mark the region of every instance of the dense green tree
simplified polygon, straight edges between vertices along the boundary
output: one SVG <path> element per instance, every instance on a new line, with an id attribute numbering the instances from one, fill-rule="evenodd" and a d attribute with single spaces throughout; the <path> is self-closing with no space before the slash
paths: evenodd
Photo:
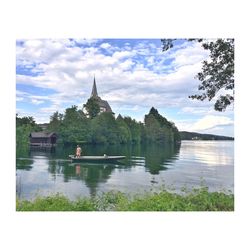
<path id="1" fill-rule="evenodd" d="M 202 67 L 202 71 L 197 74 L 196 78 L 202 82 L 198 87 L 198 89 L 201 93 L 189 96 L 189 98 L 201 100 L 202 101 L 206 99 L 210 101 L 215 98 L 216 100 L 214 105 L 214 109 L 218 111 L 225 111 L 228 106 L 234 103 L 234 39 L 217 39 L 213 41 L 209 40 L 201 39 L 188 39 L 186 40 L 201 42 L 204 49 L 209 51 L 210 55 L 209 60 L 203 61 Z M 168 50 L 174 46 L 174 41 L 178 39 L 162 39 L 163 51 Z"/>
<path id="2" fill-rule="evenodd" d="M 100 107 L 96 99 L 97 98 L 91 97 L 93 98 L 89 98 L 86 104 L 84 104 L 84 108 L 86 109 L 87 113 L 88 116 L 92 119 L 97 116 L 100 112 Z"/>
<path id="3" fill-rule="evenodd" d="M 118 136 L 118 127 L 115 119 L 112 113 L 106 112 L 99 114 L 98 116 L 91 120 L 92 138 L 92 142 L 96 144 L 103 143 L 115 144 L 119 141 Z"/>
<path id="4" fill-rule="evenodd" d="M 35 122 L 34 118 L 31 116 L 18 117 L 18 114 L 16 114 L 16 126 L 29 125 L 33 126 L 34 127 L 38 125 Z"/>
<path id="5" fill-rule="evenodd" d="M 165 143 L 166 142 L 174 142 L 178 141 L 180 137 L 179 132 L 175 125 L 159 114 L 157 110 L 156 109 L 152 107 L 148 115 L 145 115 L 144 121 L 145 127 L 146 140 L 149 142 Z"/>
<path id="6" fill-rule="evenodd" d="M 73 107 L 65 109 L 65 114 L 60 126 L 59 132 L 60 132 L 61 141 L 64 143 L 84 143 L 89 142 L 91 141 L 91 137 L 90 122 L 81 110 L 77 110 L 77 106 L 71 106 Z"/>
<path id="7" fill-rule="evenodd" d="M 90 122 L 87 118 L 82 111 L 77 109 L 77 106 L 73 105 L 72 107 L 66 109 L 64 115 L 60 113 L 57 110 L 50 118 L 50 122 L 48 126 L 48 130 L 50 131 L 57 132 L 59 137 L 58 136 L 58 141 L 60 144 L 60 142 L 65 144 L 78 143 L 82 143 L 91 142 L 90 126 Z"/>
<path id="8" fill-rule="evenodd" d="M 32 126 L 28 125 L 20 125 L 22 126 L 17 126 L 16 129 L 16 143 L 18 146 L 22 144 L 26 144 L 27 145 L 29 141 L 29 134 L 32 132 L 33 128 Z"/>
<path id="9" fill-rule="evenodd" d="M 66 109 L 64 115 L 56 112 L 51 116 L 49 127 L 50 131 L 57 132 L 59 136 L 58 141 L 65 144 L 80 143 L 107 144 L 128 144 L 126 143 L 138 144 L 143 141 L 162 142 L 170 142 L 178 140 L 179 133 L 175 125 L 160 115 L 156 109 L 152 108 L 149 114 L 145 120 L 145 125 L 129 117 L 122 117 L 120 114 L 116 119 L 112 113 L 105 112 L 100 114 L 93 118 L 87 117 L 82 111 L 77 109 L 77 106 L 73 106 Z"/>
<path id="10" fill-rule="evenodd" d="M 136 121 L 136 120 L 129 117 L 124 117 L 123 119 L 124 121 L 127 125 L 130 130 L 131 136 L 131 142 L 134 144 L 140 143 L 141 141 L 141 124 Z"/>
<path id="11" fill-rule="evenodd" d="M 80 121 L 81 116 L 80 115 L 80 114 L 77 109 L 77 106 L 73 105 L 73 106 L 70 107 L 72 108 L 67 108 L 65 111 L 64 120 L 64 124 L 70 124 Z"/>
<path id="12" fill-rule="evenodd" d="M 29 136 L 31 132 L 37 132 L 42 130 L 36 123 L 33 117 L 30 116 L 26 117 L 18 117 L 18 114 L 16 114 L 16 144 L 19 145 L 28 145 L 29 140 Z"/>
<path id="13" fill-rule="evenodd" d="M 60 130 L 60 128 L 62 124 L 63 118 L 63 114 L 62 114 L 57 111 L 50 117 L 50 122 L 48 126 L 48 130 L 51 131 L 58 133 Z"/>
<path id="14" fill-rule="evenodd" d="M 160 125 L 159 123 L 152 114 L 148 114 L 147 116 L 146 114 L 144 121 L 145 125 L 146 137 L 146 141 L 151 142 L 156 141 L 163 140 L 162 135 L 161 136 L 162 132 L 160 130 Z"/>
<path id="15" fill-rule="evenodd" d="M 181 137 L 180 133 L 178 129 L 175 125 L 176 124 L 172 123 L 172 128 L 174 140 L 176 142 L 180 142 L 181 141 Z"/>
<path id="16" fill-rule="evenodd" d="M 131 132 L 128 126 L 121 115 L 119 114 L 116 120 L 116 121 L 118 128 L 118 133 L 119 143 L 123 144 L 126 143 L 130 143 L 132 138 L 131 136 Z"/>

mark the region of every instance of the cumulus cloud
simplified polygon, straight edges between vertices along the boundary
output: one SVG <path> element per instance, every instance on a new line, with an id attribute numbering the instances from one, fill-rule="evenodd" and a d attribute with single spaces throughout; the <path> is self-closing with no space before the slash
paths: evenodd
<path id="1" fill-rule="evenodd" d="M 108 43 L 102 43 L 100 46 L 101 48 L 106 49 L 110 48 L 112 46 Z"/>
<path id="2" fill-rule="evenodd" d="M 177 50 L 171 53 L 169 57 L 174 59 L 172 63 L 174 67 L 182 67 L 185 65 L 193 65 L 202 61 L 208 58 L 209 52 L 206 50 L 202 49 L 201 45 L 202 44 L 194 42 L 196 43 L 192 43 L 187 46 Z"/>
<path id="3" fill-rule="evenodd" d="M 99 81 L 99 89 L 109 91 L 112 100 L 112 94 L 110 85 L 115 82 L 119 84 L 120 89 L 129 87 L 134 92 L 137 87 L 140 88 L 140 95 L 144 95 L 146 100 L 152 98 L 151 93 L 161 88 L 161 92 L 172 92 L 183 85 L 183 78 L 187 77 L 187 72 L 189 72 L 188 76 L 192 74 L 195 69 L 187 68 L 182 68 L 178 71 L 172 73 L 163 78 L 153 71 L 148 69 L 147 65 L 138 60 L 137 56 L 143 54 L 149 54 L 150 48 L 155 50 L 155 46 L 151 44 L 150 47 L 141 41 L 133 50 L 129 51 L 124 50 L 116 51 L 111 55 L 105 55 L 100 53 L 97 47 L 89 47 L 85 48 L 75 47 L 67 47 L 73 44 L 68 41 L 52 40 L 29 40 L 17 49 L 17 61 L 20 63 L 27 63 L 30 59 L 30 65 L 33 65 L 32 71 L 42 72 L 42 74 L 33 76 L 31 75 L 17 75 L 17 83 L 29 84 L 35 86 L 54 89 L 58 92 L 66 92 L 72 94 L 72 89 L 77 90 L 84 89 L 86 86 L 91 87 L 93 75 L 96 74 Z M 156 61 L 155 56 L 151 56 L 147 59 L 149 65 Z M 81 44 L 92 44 L 84 40 L 80 41 L 75 39 L 74 42 Z M 109 43 L 102 43 L 99 47 L 106 48 L 112 47 Z M 158 69 L 161 69 L 164 60 L 158 60 Z M 124 96 L 127 100 L 130 96 Z"/>
<path id="4" fill-rule="evenodd" d="M 90 82 L 94 74 L 98 75 L 103 84 L 108 84 L 109 80 L 119 81 L 120 87 L 123 87 L 122 82 L 130 83 L 131 88 L 142 82 L 151 82 L 151 86 L 147 85 L 147 89 L 156 85 L 181 86 L 188 86 L 183 80 L 190 78 L 194 82 L 193 77 L 199 66 L 195 65 L 183 66 L 179 63 L 179 70 L 167 75 L 159 85 L 159 74 L 153 70 L 159 71 L 165 68 L 164 59 L 158 60 L 156 60 L 157 55 L 148 57 L 147 62 L 142 63 L 137 57 L 143 50 L 148 52 L 153 46 L 148 46 L 141 42 L 131 51 L 117 51 L 110 55 L 101 54 L 97 47 L 89 47 L 85 48 L 75 47 L 68 47 L 65 41 L 61 42 L 57 40 L 43 40 L 39 41 L 26 41 L 17 52 L 17 61 L 24 63 L 30 60 L 30 65 L 33 65 L 32 71 L 41 73 L 39 76 L 17 75 L 17 82 L 34 85 L 41 87 L 52 88 L 58 91 L 70 91 L 71 88 L 82 88 L 85 82 Z M 108 43 L 101 43 L 101 47 L 107 47 L 112 46 Z M 149 65 L 154 65 L 153 69 L 149 70 Z M 164 54 L 160 56 L 164 58 Z M 169 91 L 172 91 L 170 87 Z"/>
<path id="5" fill-rule="evenodd" d="M 124 59 L 122 58 L 130 57 L 134 55 L 134 53 L 130 51 L 118 51 L 114 53 L 112 57 L 116 59 L 117 60 Z"/>

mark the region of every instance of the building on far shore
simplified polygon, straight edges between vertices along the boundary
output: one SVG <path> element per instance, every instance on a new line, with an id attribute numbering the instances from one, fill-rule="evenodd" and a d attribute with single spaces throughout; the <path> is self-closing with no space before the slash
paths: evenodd
<path id="1" fill-rule="evenodd" d="M 56 143 L 57 137 L 56 133 L 52 132 L 31 132 L 29 136 L 30 142 L 30 146 L 33 147 L 46 148 L 50 148 L 56 146 Z"/>
<path id="2" fill-rule="evenodd" d="M 109 104 L 106 100 L 103 100 L 98 96 L 96 84 L 95 77 L 94 78 L 94 79 L 91 95 L 89 99 L 92 98 L 94 98 L 97 102 L 100 108 L 100 113 L 106 112 L 110 112 L 110 113 L 114 114 Z"/>

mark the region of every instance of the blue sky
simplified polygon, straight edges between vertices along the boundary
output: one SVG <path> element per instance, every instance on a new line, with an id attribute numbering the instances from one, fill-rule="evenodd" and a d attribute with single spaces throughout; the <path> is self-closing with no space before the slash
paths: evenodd
<path id="1" fill-rule="evenodd" d="M 57 111 L 63 113 L 66 108 L 76 104 L 80 110 L 90 96 L 94 75 L 96 79 L 98 93 L 101 98 L 108 101 L 114 113 L 132 117 L 143 122 L 144 115 L 149 112 L 151 107 L 155 107 L 164 116 L 175 123 L 180 130 L 234 136 L 234 117 L 233 106 L 224 112 L 216 112 L 213 108 L 213 102 L 192 100 L 187 97 L 196 93 L 199 82 L 194 77 L 201 69 L 201 62 L 208 58 L 208 52 L 201 48 L 199 43 L 181 40 L 176 43 L 173 49 L 163 53 L 160 39 L 70 39 L 40 39 L 20 40 L 16 41 L 16 112 L 21 116 L 33 116 L 37 123 L 49 122 L 50 116 Z"/>

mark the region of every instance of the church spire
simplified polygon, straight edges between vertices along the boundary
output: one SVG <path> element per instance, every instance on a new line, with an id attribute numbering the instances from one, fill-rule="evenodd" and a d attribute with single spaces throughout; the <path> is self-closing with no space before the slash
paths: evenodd
<path id="1" fill-rule="evenodd" d="M 95 79 L 95 75 L 94 77 L 94 80 L 91 94 L 91 97 L 97 97 L 98 96 L 97 91 L 96 83 Z"/>

